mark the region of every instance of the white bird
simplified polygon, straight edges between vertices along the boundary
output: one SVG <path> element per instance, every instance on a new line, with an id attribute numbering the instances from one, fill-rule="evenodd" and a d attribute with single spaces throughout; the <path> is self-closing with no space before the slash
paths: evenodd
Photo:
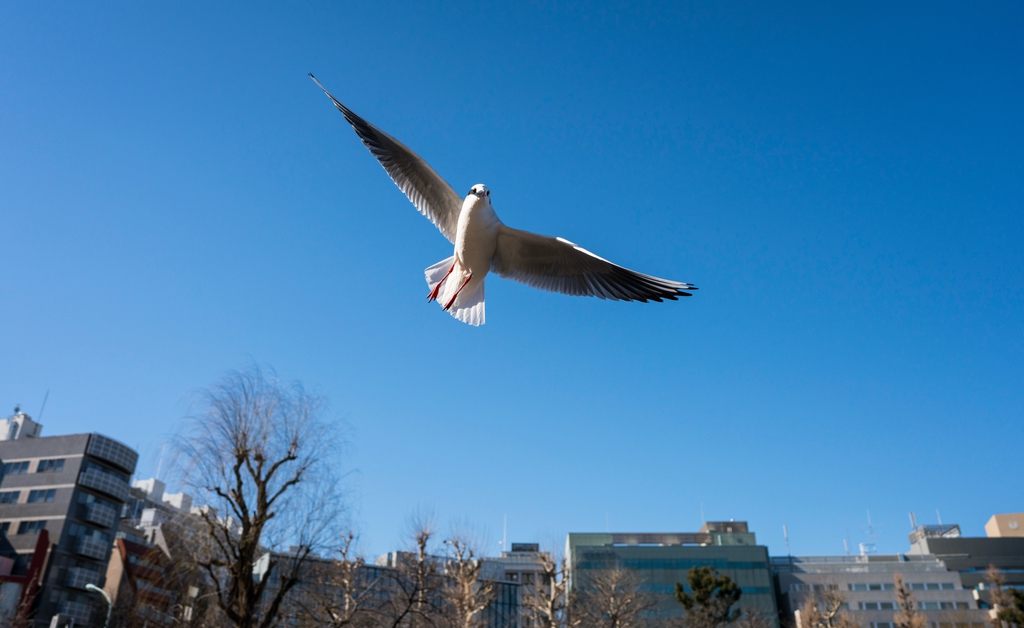
<path id="1" fill-rule="evenodd" d="M 477 327 L 485 322 L 484 280 L 489 271 L 540 289 L 578 296 L 594 296 L 604 299 L 641 302 L 675 300 L 680 296 L 691 296 L 692 284 L 657 278 L 618 266 L 563 238 L 548 237 L 508 227 L 501 222 L 492 208 L 489 189 L 483 184 L 475 184 L 464 199 L 421 158 L 399 141 L 370 124 L 332 96 L 313 75 L 309 74 L 349 122 L 363 143 L 378 160 L 395 183 L 421 213 L 428 218 L 455 247 L 454 255 L 427 268 L 424 274 L 429 287 L 428 301 L 436 301 L 458 320 Z"/>

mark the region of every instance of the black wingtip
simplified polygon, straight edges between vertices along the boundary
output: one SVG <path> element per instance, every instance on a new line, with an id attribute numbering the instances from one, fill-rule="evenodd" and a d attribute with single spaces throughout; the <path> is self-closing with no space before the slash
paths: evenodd
<path id="1" fill-rule="evenodd" d="M 307 73 L 308 75 L 314 82 L 325 94 L 344 115 L 347 117 L 352 113 L 324 87 L 312 73 Z"/>
<path id="2" fill-rule="evenodd" d="M 322 90 L 330 97 L 333 99 L 324 87 L 312 73 L 306 73 L 318 87 Z"/>

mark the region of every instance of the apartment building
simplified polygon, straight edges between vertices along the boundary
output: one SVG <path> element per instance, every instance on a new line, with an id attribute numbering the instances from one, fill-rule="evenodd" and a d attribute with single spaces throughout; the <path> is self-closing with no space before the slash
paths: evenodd
<path id="1" fill-rule="evenodd" d="M 49 558 L 35 602 L 37 626 L 48 626 L 53 615 L 60 614 L 73 618 L 77 626 L 92 626 L 98 600 L 96 595 L 84 589 L 87 583 L 102 586 L 122 506 L 128 495 L 130 478 L 139 457 L 134 450 L 111 438 L 96 433 L 46 437 L 40 436 L 41 428 L 22 413 L 17 413 L 0 426 L 0 506 L 0 533 L 8 557 L 14 560 L 13 573 L 26 572 L 41 531 L 47 530 L 51 545 Z"/>

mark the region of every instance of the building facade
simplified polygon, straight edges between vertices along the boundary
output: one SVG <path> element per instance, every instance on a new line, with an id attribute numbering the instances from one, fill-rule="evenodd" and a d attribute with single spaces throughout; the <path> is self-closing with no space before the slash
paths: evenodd
<path id="1" fill-rule="evenodd" d="M 959 533 L 959 526 L 949 526 L 919 526 L 910 535 L 911 546 L 909 555 L 933 555 L 944 563 L 949 570 L 957 573 L 964 588 L 971 590 L 974 598 L 980 607 L 989 608 L 992 603 L 988 571 L 993 568 L 1002 578 L 1006 586 L 1024 589 L 1024 536 L 962 537 Z M 1015 520 L 1012 515 L 1005 518 L 1006 528 L 1012 530 L 1009 524 Z M 1024 516 L 1019 519 L 1024 523 Z"/>
<path id="2" fill-rule="evenodd" d="M 749 531 L 746 522 L 708 522 L 697 533 L 573 533 L 568 536 L 566 554 L 569 565 L 569 589 L 585 586 L 588 577 L 597 570 L 618 566 L 638 572 L 645 590 L 657 596 L 659 604 L 653 614 L 660 617 L 678 617 L 684 614 L 683 608 L 675 598 L 675 584 L 680 583 L 690 594 L 687 578 L 690 568 L 709 566 L 733 580 L 743 591 L 738 607 L 748 614 L 758 613 L 778 628 L 778 614 L 767 547 L 757 545 L 755 535 Z"/>
<path id="3" fill-rule="evenodd" d="M 986 628 L 987 612 L 979 608 L 970 590 L 964 588 L 958 572 L 948 570 L 945 563 L 932 555 L 889 555 L 776 557 L 771 558 L 778 592 L 780 609 L 796 628 L 802 628 L 800 610 L 809 602 L 815 602 L 816 595 L 829 589 L 840 592 L 846 601 L 845 609 L 856 623 L 863 628 L 894 628 L 893 618 L 897 609 L 894 576 L 900 574 L 915 600 L 918 608 L 926 617 L 929 628 Z"/>
<path id="4" fill-rule="evenodd" d="M 986 536 L 990 538 L 1009 537 L 1024 537 L 1024 513 L 1011 513 L 1007 514 L 994 514 L 985 525 Z"/>
<path id="5" fill-rule="evenodd" d="M 78 626 L 91 626 L 98 596 L 85 590 L 86 583 L 102 586 L 122 506 L 128 496 L 130 476 L 134 471 L 138 456 L 131 448 L 101 434 L 83 434 L 48 437 L 28 436 L 23 430 L 18 438 L 0 441 L 0 463 L 3 473 L 0 477 L 0 531 L 6 538 L 8 550 L 15 562 L 14 571 L 24 570 L 34 550 L 40 531 L 47 530 L 52 547 L 36 603 L 37 626 L 47 626 L 55 613 L 70 616 Z"/>

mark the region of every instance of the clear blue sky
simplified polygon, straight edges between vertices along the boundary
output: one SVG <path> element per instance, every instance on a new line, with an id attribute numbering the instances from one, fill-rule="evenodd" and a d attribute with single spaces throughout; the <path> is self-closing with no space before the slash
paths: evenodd
<path id="1" fill-rule="evenodd" d="M 48 389 L 44 434 L 100 431 L 140 449 L 139 478 L 155 473 L 162 441 L 174 431 L 192 392 L 255 360 L 325 395 L 348 428 L 351 505 L 368 555 L 395 548 L 410 512 L 431 507 L 441 520 L 469 520 L 487 534 L 495 551 L 505 513 L 511 541 L 552 540 L 569 531 L 688 531 L 700 526 L 700 504 L 709 519 L 745 519 L 774 553 L 785 553 L 781 526 L 788 524 L 793 553 L 843 553 L 842 538 L 864 541 L 865 510 L 871 509 L 881 551 L 905 551 L 909 510 L 931 523 L 936 513 L 978 535 L 990 513 L 1021 510 L 1024 376 L 1024 71 L 1024 6 L 1020 2 L 879 4 L 669 3 L 644 9 L 628 3 L 292 3 L 251 7 L 177 3 L 5 3 L 0 6 L 0 409 L 5 416 L 18 401 L 35 416 Z M 568 298 L 489 277 L 487 326 L 470 329 L 426 302 L 422 269 L 450 255 L 450 244 L 406 201 L 305 73 L 312 72 L 347 105 L 421 153 L 459 192 L 485 182 L 505 223 L 570 239 L 620 264 L 700 286 L 691 300 L 650 306 Z"/>

